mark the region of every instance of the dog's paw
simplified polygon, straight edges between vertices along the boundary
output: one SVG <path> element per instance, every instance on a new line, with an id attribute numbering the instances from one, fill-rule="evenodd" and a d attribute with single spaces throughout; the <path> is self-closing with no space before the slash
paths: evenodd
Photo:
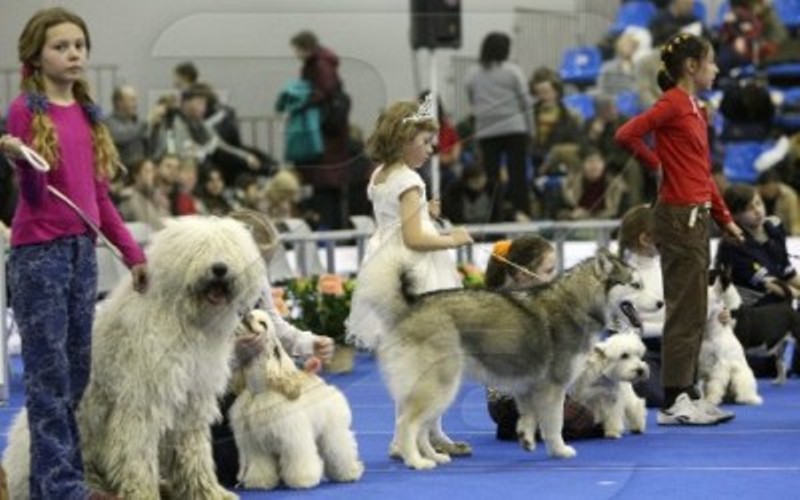
<path id="1" fill-rule="evenodd" d="M 572 447 L 568 445 L 564 445 L 553 449 L 549 451 L 550 457 L 562 459 L 572 458 L 576 456 L 577 454 L 576 450 Z"/>
<path id="2" fill-rule="evenodd" d="M 302 473 L 295 475 L 287 475 L 282 478 L 284 483 L 290 488 L 295 489 L 307 489 L 315 487 L 319 485 L 321 481 L 320 474 L 312 473 Z"/>
<path id="3" fill-rule="evenodd" d="M 210 500 L 238 500 L 240 497 L 236 494 L 221 487 L 215 491 L 207 498 Z"/>
<path id="4" fill-rule="evenodd" d="M 750 405 L 759 405 L 763 404 L 763 400 L 760 396 L 756 395 L 753 395 L 745 397 L 736 397 L 735 402 L 739 404 Z"/>
<path id="5" fill-rule="evenodd" d="M 459 441 L 451 442 L 446 442 L 443 441 L 431 443 L 437 453 L 448 455 L 451 457 L 464 457 L 472 455 L 472 448 L 468 443 Z"/>
<path id="6" fill-rule="evenodd" d="M 604 436 L 605 438 L 610 439 L 620 439 L 622 436 L 621 432 L 617 431 L 612 431 L 608 430 L 610 431 L 605 431 Z"/>
<path id="7" fill-rule="evenodd" d="M 275 478 L 250 478 L 240 479 L 239 483 L 243 488 L 248 489 L 267 490 L 271 490 L 277 488 L 280 483 L 280 479 L 276 476 Z"/>
<path id="8" fill-rule="evenodd" d="M 399 447 L 396 442 L 392 441 L 389 447 L 388 454 L 390 458 L 396 460 L 400 460 L 403 458 L 402 455 L 399 450 Z"/>
<path id="9" fill-rule="evenodd" d="M 535 439 L 528 437 L 523 434 L 518 434 L 518 441 L 523 450 L 528 451 L 526 452 L 531 452 L 535 451 L 536 447 L 536 443 Z"/>
<path id="10" fill-rule="evenodd" d="M 364 464 L 360 461 L 355 461 L 345 470 L 336 475 L 336 477 L 331 479 L 337 482 L 355 482 L 359 480 L 362 476 L 364 472 Z"/>
<path id="11" fill-rule="evenodd" d="M 435 461 L 430 459 L 419 457 L 418 459 L 410 460 L 405 460 L 405 464 L 410 468 L 417 470 L 427 470 L 435 468 L 437 465 Z"/>

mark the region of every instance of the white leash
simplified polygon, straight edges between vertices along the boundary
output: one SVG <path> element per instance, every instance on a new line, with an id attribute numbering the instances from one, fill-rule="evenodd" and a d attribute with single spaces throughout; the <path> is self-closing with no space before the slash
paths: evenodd
<path id="1" fill-rule="evenodd" d="M 79 207 L 68 197 L 64 193 L 50 185 L 47 185 L 47 190 L 72 209 L 82 220 L 97 236 L 103 245 L 107 247 L 118 260 L 124 264 L 124 258 L 122 252 L 102 233 L 100 229 L 86 214 L 83 210 Z M 28 163 L 35 169 L 41 172 L 46 173 L 50 172 L 51 167 L 47 161 L 34 150 L 25 145 L 21 145 L 21 151 L 23 156 Z"/>

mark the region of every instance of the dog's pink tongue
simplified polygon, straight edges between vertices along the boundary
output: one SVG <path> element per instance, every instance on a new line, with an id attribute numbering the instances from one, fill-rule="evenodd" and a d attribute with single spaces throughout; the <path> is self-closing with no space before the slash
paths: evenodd
<path id="1" fill-rule="evenodd" d="M 221 290 L 213 289 L 207 293 L 207 300 L 214 305 L 218 305 L 223 304 L 226 300 L 226 296 Z"/>

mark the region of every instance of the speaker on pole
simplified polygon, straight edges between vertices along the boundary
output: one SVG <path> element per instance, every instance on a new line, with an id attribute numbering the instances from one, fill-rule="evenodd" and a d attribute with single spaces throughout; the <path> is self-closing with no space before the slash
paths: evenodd
<path id="1" fill-rule="evenodd" d="M 461 0 L 411 0 L 411 45 L 413 49 L 426 48 L 430 49 L 443 48 L 461 48 Z"/>

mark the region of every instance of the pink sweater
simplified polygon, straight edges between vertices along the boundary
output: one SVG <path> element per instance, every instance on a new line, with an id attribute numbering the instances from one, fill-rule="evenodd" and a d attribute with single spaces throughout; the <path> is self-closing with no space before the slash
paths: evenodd
<path id="1" fill-rule="evenodd" d="M 20 194 L 12 224 L 11 246 L 19 246 L 47 242 L 59 238 L 83 234 L 90 230 L 76 212 L 47 190 L 47 186 L 51 185 L 63 193 L 85 212 L 89 219 L 98 226 L 106 237 L 120 249 L 128 267 L 145 262 L 145 255 L 128 231 L 108 194 L 109 187 L 108 182 L 99 180 L 94 172 L 94 159 L 90 124 L 81 106 L 76 103 L 64 106 L 49 103 L 48 114 L 55 127 L 59 145 L 60 160 L 51 172 L 45 174 L 34 169 L 24 161 L 16 160 Z M 12 102 L 9 109 L 7 125 L 8 133 L 21 139 L 27 144 L 31 143 L 32 112 L 27 108 L 25 95 L 21 95 Z"/>

